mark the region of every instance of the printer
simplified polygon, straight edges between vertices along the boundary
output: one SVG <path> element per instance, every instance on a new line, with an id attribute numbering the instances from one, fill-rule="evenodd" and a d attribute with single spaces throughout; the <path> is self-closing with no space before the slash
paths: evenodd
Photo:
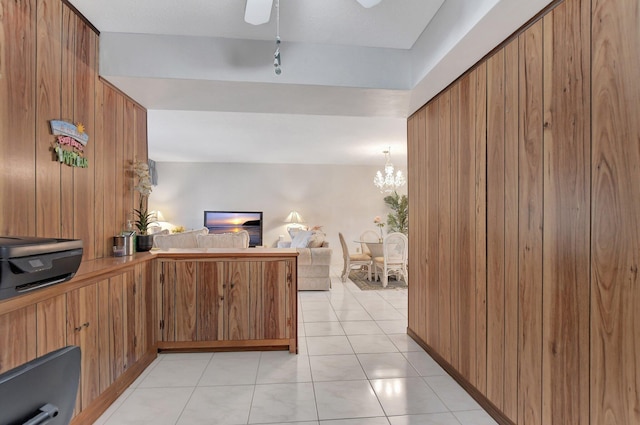
<path id="1" fill-rule="evenodd" d="M 78 269 L 82 260 L 83 248 L 82 240 L 46 238 L 0 236 L 0 300 L 12 297 L 69 280 L 74 276 Z"/>

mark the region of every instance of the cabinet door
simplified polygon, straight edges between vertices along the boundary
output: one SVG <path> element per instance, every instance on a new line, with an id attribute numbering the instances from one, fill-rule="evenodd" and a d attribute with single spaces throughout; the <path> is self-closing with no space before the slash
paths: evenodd
<path id="1" fill-rule="evenodd" d="M 252 297 L 257 299 L 255 305 L 261 308 L 254 310 L 255 319 L 251 319 L 254 324 L 256 334 L 254 339 L 281 339 L 290 337 L 288 330 L 291 318 L 289 307 L 290 282 L 288 282 L 288 271 L 290 262 L 284 261 L 271 261 L 263 263 L 263 267 L 260 284 L 252 286 Z"/>
<path id="2" fill-rule="evenodd" d="M 57 349 L 65 347 L 67 343 L 66 308 L 66 296 L 63 294 L 40 302 L 36 304 L 37 318 L 37 355 L 41 356 Z"/>
<path id="3" fill-rule="evenodd" d="M 153 312 L 152 279 L 150 264 L 147 262 L 136 265 L 135 270 L 136 287 L 135 291 L 136 301 L 135 339 L 136 355 L 136 360 L 141 358 L 153 347 L 152 316 Z"/>
<path id="4" fill-rule="evenodd" d="M 81 373 L 79 398 L 76 404 L 79 412 L 91 403 L 99 394 L 98 329 L 98 298 L 97 283 L 67 293 L 67 342 L 71 345 L 78 345 L 81 349 Z"/>
<path id="5" fill-rule="evenodd" d="M 225 302 L 224 284 L 225 276 L 225 262 L 198 262 L 197 279 L 197 339 L 200 341 L 212 341 L 223 340 L 225 337 L 225 319 L 224 321 L 225 310 L 224 306 Z"/>
<path id="6" fill-rule="evenodd" d="M 225 317 L 227 321 L 225 328 L 227 333 L 225 339 L 230 340 L 245 340 L 250 339 L 251 332 L 250 309 L 250 288 L 260 283 L 260 278 L 262 265 L 261 262 L 249 261 L 245 262 L 226 262 L 225 282 L 222 284 L 225 291 Z"/>
<path id="7" fill-rule="evenodd" d="M 0 373 L 4 372 L 36 358 L 36 319 L 35 306 L 30 306 L 12 312 L 0 315 L 0 347 L 4 347 L 0 350 Z"/>
<path id="8" fill-rule="evenodd" d="M 197 336 L 196 327 L 196 262 L 163 262 L 163 327 L 162 331 L 163 341 L 195 341 Z"/>

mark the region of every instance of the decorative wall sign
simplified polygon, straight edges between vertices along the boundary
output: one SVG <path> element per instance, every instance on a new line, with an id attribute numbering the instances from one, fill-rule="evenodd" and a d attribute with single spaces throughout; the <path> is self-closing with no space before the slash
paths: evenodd
<path id="1" fill-rule="evenodd" d="M 84 127 L 82 123 L 73 124 L 65 121 L 57 120 L 50 120 L 52 134 L 56 136 L 56 140 L 53 145 L 53 149 L 59 162 L 74 167 L 88 168 L 88 159 L 84 157 L 84 148 L 88 141 L 89 137 L 84 131 Z"/>

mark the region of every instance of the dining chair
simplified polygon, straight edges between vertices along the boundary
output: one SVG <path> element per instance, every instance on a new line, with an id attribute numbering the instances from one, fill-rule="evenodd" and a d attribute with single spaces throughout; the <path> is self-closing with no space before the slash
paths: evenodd
<path id="1" fill-rule="evenodd" d="M 372 264 L 372 260 L 370 256 L 366 254 L 361 253 L 353 254 L 349 254 L 349 251 L 343 235 L 339 232 L 339 237 L 342 248 L 343 254 L 344 266 L 343 271 L 341 277 L 343 283 L 346 282 L 349 273 L 353 268 L 362 269 L 362 267 L 366 267 L 367 270 L 368 280 L 371 280 Z"/>
<path id="2" fill-rule="evenodd" d="M 374 257 L 373 262 L 376 282 L 380 276 L 384 287 L 388 286 L 388 276 L 394 274 L 398 279 L 400 274 L 408 284 L 407 262 L 408 256 L 408 237 L 399 232 L 394 232 L 386 235 L 383 241 L 383 257 Z"/>
<path id="3" fill-rule="evenodd" d="M 366 242 L 378 242 L 380 237 L 376 231 L 372 230 L 366 230 L 360 235 L 361 247 L 361 252 L 368 255 L 372 258 L 371 251 Z"/>

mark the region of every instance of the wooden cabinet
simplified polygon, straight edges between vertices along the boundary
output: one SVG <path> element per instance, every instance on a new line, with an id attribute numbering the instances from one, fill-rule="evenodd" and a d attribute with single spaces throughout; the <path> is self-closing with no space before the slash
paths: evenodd
<path id="1" fill-rule="evenodd" d="M 161 338 L 158 348 L 165 349 L 263 348 L 284 347 L 293 352 L 297 351 L 295 258 L 227 258 L 187 260 L 163 259 L 158 263 L 161 285 L 159 289 L 161 300 L 159 311 L 159 334 Z"/>
<path id="2" fill-rule="evenodd" d="M 100 353 L 98 347 L 98 284 L 92 284 L 67 293 L 67 345 L 75 345 L 81 348 L 81 375 L 76 410 L 80 411 L 91 403 L 99 394 L 99 357 Z"/>

